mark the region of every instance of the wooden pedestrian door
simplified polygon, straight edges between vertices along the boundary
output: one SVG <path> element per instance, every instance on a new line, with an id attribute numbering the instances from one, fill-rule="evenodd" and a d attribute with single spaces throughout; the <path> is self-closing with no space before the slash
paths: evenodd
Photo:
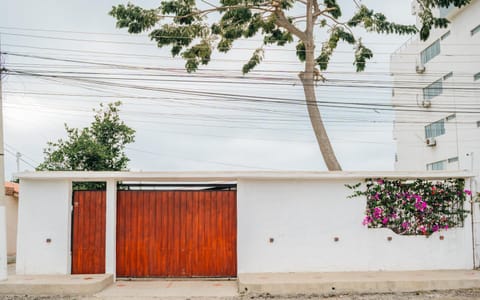
<path id="1" fill-rule="evenodd" d="M 72 240 L 72 255 L 71 274 L 101 274 L 105 273 L 105 243 L 106 199 L 105 191 L 74 191 L 73 196 Z"/>
<path id="2" fill-rule="evenodd" d="M 117 192 L 117 227 L 116 272 L 118 277 L 235 277 L 237 273 L 236 242 L 236 191 L 189 190 L 161 191 L 147 191 L 131 190 Z"/>

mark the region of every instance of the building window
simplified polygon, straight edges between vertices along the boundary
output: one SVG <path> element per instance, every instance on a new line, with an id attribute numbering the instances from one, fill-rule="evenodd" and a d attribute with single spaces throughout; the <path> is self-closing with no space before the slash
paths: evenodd
<path id="1" fill-rule="evenodd" d="M 441 119 L 441 120 L 434 122 L 426 126 L 425 127 L 425 138 L 431 138 L 439 136 L 445 134 L 445 132 L 444 119 Z"/>
<path id="2" fill-rule="evenodd" d="M 453 76 L 453 72 L 451 72 L 447 73 L 447 74 L 443 76 L 443 79 L 444 81 L 452 77 Z"/>
<path id="3" fill-rule="evenodd" d="M 445 170 L 446 168 L 446 164 L 447 160 L 441 160 L 443 161 L 439 161 L 427 164 L 426 167 L 426 168 L 428 171 L 441 170 Z"/>
<path id="4" fill-rule="evenodd" d="M 474 77 L 474 81 L 480 80 L 480 72 L 479 72 L 475 74 Z"/>
<path id="5" fill-rule="evenodd" d="M 441 40 L 445 40 L 449 35 L 450 37 L 450 31 L 447 31 L 446 33 L 441 36 Z"/>
<path id="6" fill-rule="evenodd" d="M 444 119 L 447 121 L 450 121 L 456 118 L 456 114 L 452 114 L 448 116 Z"/>
<path id="7" fill-rule="evenodd" d="M 429 100 L 437 96 L 442 94 L 443 90 L 443 88 L 442 79 L 439 79 L 428 86 L 424 88 L 423 87 L 423 92 L 424 100 Z"/>
<path id="8" fill-rule="evenodd" d="M 435 57 L 440 53 L 440 40 L 436 40 L 436 41 L 421 52 L 421 61 L 424 65 L 426 63 Z"/>
<path id="9" fill-rule="evenodd" d="M 472 36 L 478 33 L 479 31 L 480 33 L 480 25 L 477 25 L 476 27 L 471 30 L 471 34 Z"/>
<path id="10" fill-rule="evenodd" d="M 457 157 L 453 157 L 448 159 L 448 163 L 451 163 L 458 162 L 458 155 Z"/>

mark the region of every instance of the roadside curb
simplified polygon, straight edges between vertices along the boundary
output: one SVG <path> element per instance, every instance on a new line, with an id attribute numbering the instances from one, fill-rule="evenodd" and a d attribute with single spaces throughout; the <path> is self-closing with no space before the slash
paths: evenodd
<path id="1" fill-rule="evenodd" d="M 245 295 L 257 295 L 261 294 L 280 295 L 312 294 L 323 295 L 348 294 L 393 293 L 401 293 L 425 291 L 469 289 L 480 287 L 480 271 L 460 271 L 423 271 L 401 272 L 354 272 L 332 273 L 289 273 L 239 274 L 238 280 L 239 292 Z"/>

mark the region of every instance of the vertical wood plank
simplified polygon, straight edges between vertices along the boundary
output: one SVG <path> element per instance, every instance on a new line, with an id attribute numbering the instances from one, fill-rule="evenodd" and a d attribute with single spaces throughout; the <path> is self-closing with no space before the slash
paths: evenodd
<path id="1" fill-rule="evenodd" d="M 126 250 L 124 238 L 126 234 L 126 227 L 124 224 L 125 220 L 125 216 L 123 213 L 125 212 L 123 196 L 125 194 L 121 191 L 117 191 L 117 228 L 116 235 L 117 233 L 116 240 L 117 244 L 116 245 L 116 272 L 117 276 L 122 276 L 125 274 L 124 263 L 125 252 Z"/>

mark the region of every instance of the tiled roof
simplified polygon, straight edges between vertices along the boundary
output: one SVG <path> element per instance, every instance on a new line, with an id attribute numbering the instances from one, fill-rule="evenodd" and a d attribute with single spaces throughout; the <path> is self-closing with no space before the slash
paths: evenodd
<path id="1" fill-rule="evenodd" d="M 18 197 L 19 189 L 19 184 L 12 182 L 5 182 L 5 195 L 11 196 Z"/>

